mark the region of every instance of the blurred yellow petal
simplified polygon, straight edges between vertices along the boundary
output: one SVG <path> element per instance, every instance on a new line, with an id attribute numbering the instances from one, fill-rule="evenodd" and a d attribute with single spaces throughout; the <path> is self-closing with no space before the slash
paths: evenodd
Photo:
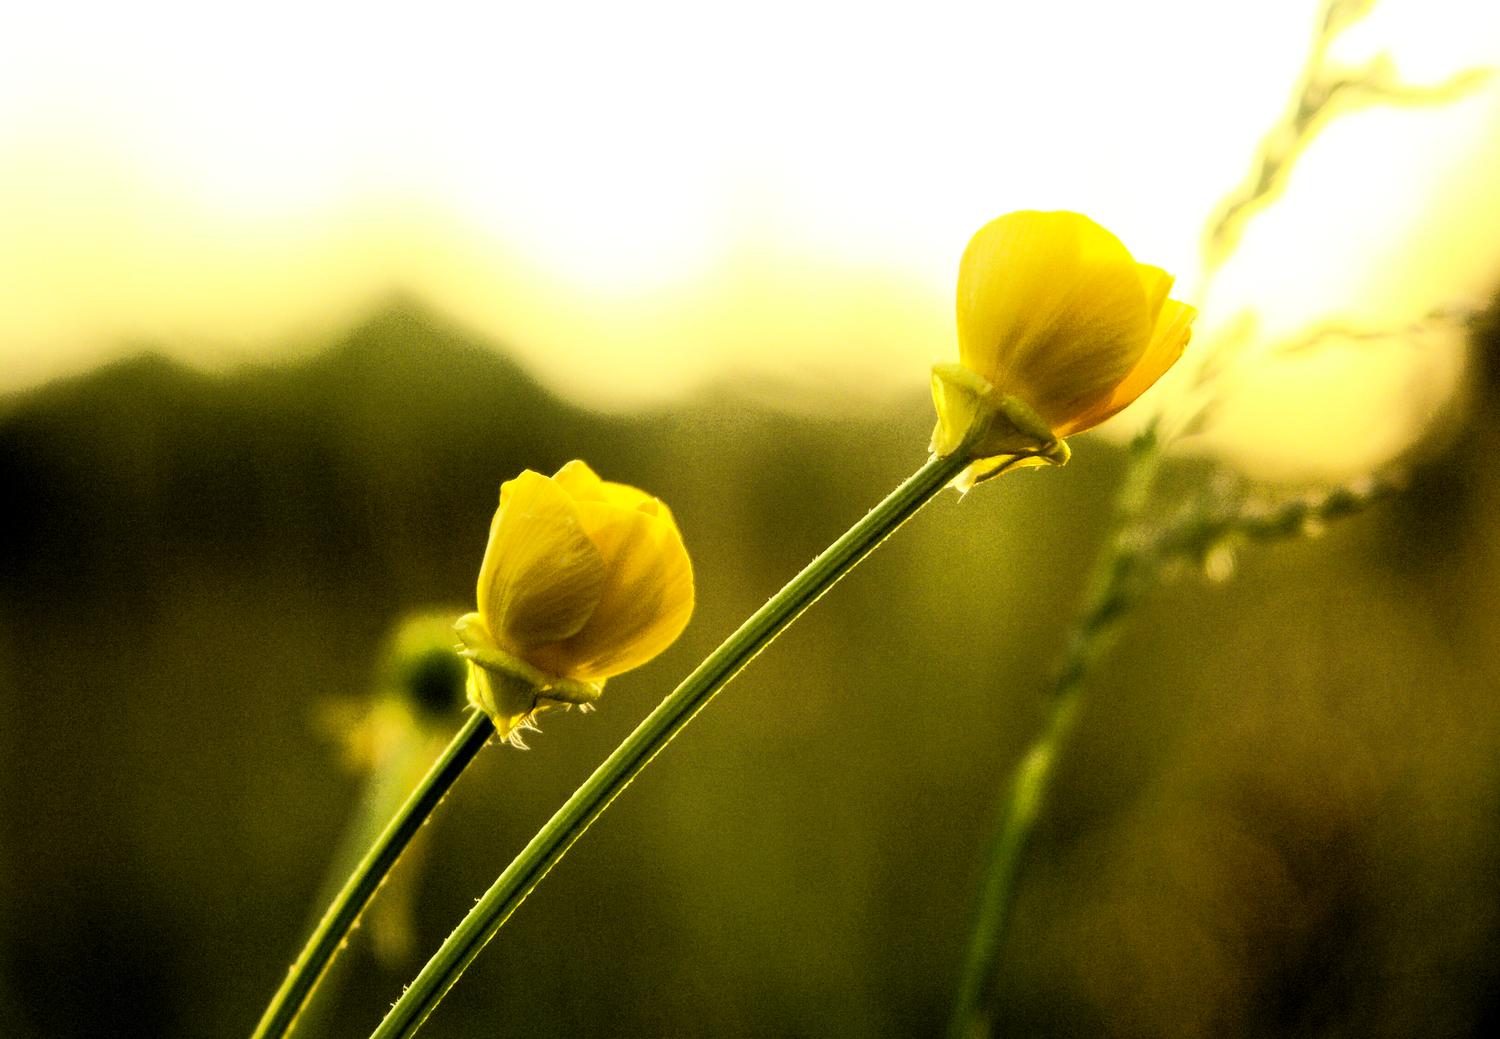
<path id="1" fill-rule="evenodd" d="M 1173 276 L 1160 268 L 1146 264 L 1137 264 L 1138 273 L 1146 296 L 1148 322 L 1154 327 L 1175 281 Z"/>
<path id="2" fill-rule="evenodd" d="M 495 516 L 477 587 L 479 614 L 498 646 L 525 658 L 527 648 L 568 638 L 583 628 L 597 605 L 607 575 L 602 557 L 583 529 L 574 502 L 559 484 L 529 469 L 502 488 L 502 504 Z"/>
<path id="3" fill-rule="evenodd" d="M 957 298 L 958 336 L 961 362 L 994 384 L 1001 392 L 1021 398 L 1055 428 L 1084 402 L 1106 394 L 1133 368 L 1145 346 L 1150 330 L 1147 295 L 1138 265 L 1117 238 L 1091 220 L 1076 213 L 1022 211 L 992 220 L 969 242 L 960 265 Z"/>
<path id="4" fill-rule="evenodd" d="M 956 304 L 960 365 L 939 364 L 933 368 L 933 396 L 939 418 L 932 448 L 940 456 L 963 448 L 975 462 L 960 480 L 969 484 L 1015 466 L 987 461 L 1004 456 L 1032 458 L 1027 464 L 1062 464 L 1068 456 L 1059 439 L 1094 427 L 1134 401 L 1176 362 L 1187 342 L 1195 310 L 1168 297 L 1175 279 L 1161 268 L 1136 262 L 1116 236 L 1077 213 L 1023 211 L 1002 216 L 984 226 L 970 241 L 960 264 Z M 1051 437 L 1031 428 L 1035 417 Z"/>
<path id="5" fill-rule="evenodd" d="M 1133 402 L 1156 382 L 1179 359 L 1191 337 L 1191 326 L 1196 314 L 1196 309 L 1175 300 L 1165 300 L 1150 343 L 1136 366 L 1107 398 L 1056 431 L 1059 436 L 1066 436 L 1095 426 L 1111 417 Z"/>

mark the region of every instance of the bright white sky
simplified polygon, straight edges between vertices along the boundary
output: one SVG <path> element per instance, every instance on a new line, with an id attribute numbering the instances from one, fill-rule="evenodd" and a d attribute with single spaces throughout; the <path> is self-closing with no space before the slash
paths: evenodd
<path id="1" fill-rule="evenodd" d="M 628 407 L 747 374 L 782 381 L 838 379 L 856 396 L 925 386 L 927 365 L 953 350 L 951 284 L 966 238 L 987 219 L 1016 207 L 1081 209 L 1115 231 L 1141 259 L 1173 269 L 1191 294 L 1201 225 L 1285 104 L 1318 9 L 1314 0 L 1266 0 L 1252 7 L 1181 0 L 890 4 L 773 0 L 733 7 L 694 0 L 529 3 L 340 3 L 276 0 L 238 6 L 147 0 L 143 2 L 13 4 L 0 27 L 0 392 L 24 387 L 151 344 L 208 367 L 272 359 L 330 336 L 399 288 L 500 344 L 561 393 L 600 407 Z M 1459 105 L 1351 118 L 1303 163 L 1277 223 L 1268 213 L 1220 284 L 1205 329 L 1255 298 L 1266 329 L 1284 330 L 1373 294 L 1399 315 L 1500 281 L 1500 213 L 1485 169 L 1499 168 L 1500 90 L 1490 87 Z M 1500 5 L 1490 0 L 1387 0 L 1340 45 L 1351 59 L 1390 50 L 1409 79 L 1433 82 L 1472 65 L 1500 63 Z M 1412 283 L 1412 235 L 1446 259 Z"/>

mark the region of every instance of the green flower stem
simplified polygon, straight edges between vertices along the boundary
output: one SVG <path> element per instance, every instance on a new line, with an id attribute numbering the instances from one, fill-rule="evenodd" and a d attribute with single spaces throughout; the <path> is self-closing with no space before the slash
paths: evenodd
<path id="1" fill-rule="evenodd" d="M 252 1039 L 280 1039 L 288 1033 L 359 916 L 400 855 L 459 776 L 496 731 L 486 714 L 474 712 L 355 868 L 318 925 L 261 1018 Z"/>
<path id="2" fill-rule="evenodd" d="M 962 450 L 944 459 L 931 459 L 853 526 L 767 602 L 697 667 L 606 759 L 519 854 L 432 957 L 373 1034 L 374 1039 L 412 1036 L 462 973 L 542 878 L 614 799 L 737 672 L 834 583 L 945 486 L 966 466 Z"/>
<path id="3" fill-rule="evenodd" d="M 1153 428 L 1133 441 L 1131 462 L 1116 501 L 1116 527 L 1109 547 L 1100 553 L 1091 576 L 1086 600 L 1069 642 L 1064 663 L 1050 688 L 1042 730 L 1015 767 L 1001 803 L 949 1029 L 948 1039 L 980 1039 L 989 1035 L 988 991 L 1009 920 L 1020 862 L 1050 787 L 1057 761 L 1072 734 L 1077 719 L 1088 674 L 1140 592 L 1142 575 L 1150 566 L 1147 553 L 1133 545 L 1127 533 L 1145 506 L 1162 458 Z"/>

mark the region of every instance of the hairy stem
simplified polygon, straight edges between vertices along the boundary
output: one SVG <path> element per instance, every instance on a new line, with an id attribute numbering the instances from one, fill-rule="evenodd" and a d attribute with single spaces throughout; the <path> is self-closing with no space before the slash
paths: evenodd
<path id="1" fill-rule="evenodd" d="M 403 851 L 457 779 L 496 730 L 486 714 L 474 712 L 355 868 L 329 907 L 263 1015 L 251 1039 L 281 1039 L 291 1028 L 358 918 Z"/>

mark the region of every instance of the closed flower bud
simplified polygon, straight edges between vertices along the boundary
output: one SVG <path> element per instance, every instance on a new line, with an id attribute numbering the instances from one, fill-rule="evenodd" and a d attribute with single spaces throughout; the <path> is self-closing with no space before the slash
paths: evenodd
<path id="1" fill-rule="evenodd" d="M 933 451 L 946 457 L 962 447 L 975 462 L 959 482 L 969 485 L 1012 464 L 1007 455 L 1034 462 L 1067 460 L 1064 438 L 1099 424 L 1133 402 L 1179 358 L 1190 336 L 1194 308 L 1167 297 L 1174 279 L 1161 269 L 1137 263 L 1116 237 L 1086 217 L 1076 213 L 1022 211 L 992 220 L 971 239 L 961 261 L 956 298 L 960 363 L 934 366 L 933 390 L 939 418 L 933 441 Z"/>
<path id="2" fill-rule="evenodd" d="M 672 643 L 687 624 L 694 602 L 692 567 L 671 513 L 662 502 L 630 486 L 603 481 L 580 461 L 572 461 L 550 478 L 529 470 L 503 485 L 477 584 L 478 611 L 462 617 L 456 627 L 470 663 L 469 700 L 492 717 L 501 736 L 517 744 L 536 713 L 554 707 L 587 706 L 597 699 L 606 679 L 645 663 Z"/>

